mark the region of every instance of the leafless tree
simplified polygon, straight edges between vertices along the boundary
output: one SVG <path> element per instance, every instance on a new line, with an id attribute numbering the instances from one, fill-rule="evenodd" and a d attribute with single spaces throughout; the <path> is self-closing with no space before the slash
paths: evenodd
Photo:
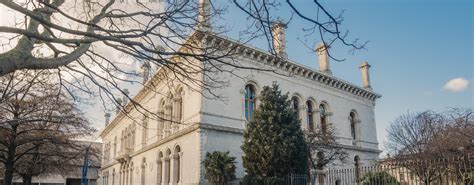
<path id="1" fill-rule="evenodd" d="M 15 167 L 15 174 L 22 178 L 23 182 L 23 185 L 31 185 L 32 177 L 38 177 L 36 176 L 46 177 L 51 175 L 78 176 L 81 168 L 84 163 L 84 155 L 89 155 L 89 158 L 94 160 L 89 164 L 100 166 L 100 149 L 93 145 L 93 143 L 81 141 L 66 139 L 61 138 L 61 141 L 49 142 L 48 143 L 36 144 L 36 148 L 17 161 Z"/>
<path id="2" fill-rule="evenodd" d="M 311 152 L 310 164 L 313 169 L 322 169 L 332 162 L 338 161 L 344 161 L 347 157 L 347 153 L 337 141 L 335 130 L 332 125 L 326 125 L 325 129 L 321 128 L 318 128 L 313 131 L 306 131 L 305 135 L 306 135 L 307 142 Z"/>
<path id="3" fill-rule="evenodd" d="M 427 111 L 418 113 L 407 113 L 397 118 L 390 126 L 388 130 L 388 147 L 394 155 L 393 161 L 409 161 L 416 162 L 421 165 L 411 165 L 405 166 L 420 177 L 425 182 L 430 182 L 454 169 L 443 166 L 438 163 L 424 161 L 439 161 L 445 159 L 452 158 L 457 159 L 472 156 L 474 153 L 474 110 L 471 108 L 453 108 L 448 111 L 439 113 L 431 111 Z M 463 176 L 464 172 L 459 171 L 455 174 Z M 466 160 L 467 165 L 474 165 L 468 160 Z"/>
<path id="4" fill-rule="evenodd" d="M 35 165 L 45 162 L 44 158 L 49 158 L 49 161 L 56 160 L 58 163 L 62 153 L 59 149 L 63 149 L 73 146 L 69 140 L 76 139 L 92 134 L 95 130 L 84 117 L 82 113 L 61 90 L 60 86 L 56 83 L 56 75 L 44 70 L 39 71 L 16 71 L 7 75 L 0 77 L 0 88 L 3 92 L 0 104 L 0 161 L 4 167 L 4 184 L 11 184 L 15 169 L 22 175 L 26 174 L 26 170 L 32 170 L 30 175 L 34 175 Z M 16 165 L 24 166 L 28 166 L 32 168 L 22 168 Z"/>
<path id="5" fill-rule="evenodd" d="M 218 43 L 210 44 L 203 44 L 201 35 L 210 34 L 226 36 L 231 28 L 222 21 L 216 21 L 212 23 L 208 19 L 221 20 L 230 8 L 239 10 L 247 16 L 246 27 L 241 29 L 239 42 L 243 44 L 262 37 L 267 41 L 271 53 L 276 54 L 273 41 L 272 24 L 282 20 L 278 15 L 279 8 L 287 6 L 294 15 L 287 23 L 298 18 L 308 26 L 303 28 L 307 37 L 304 45 L 312 45 L 316 42 L 324 41 L 328 46 L 337 43 L 353 50 L 364 48 L 365 43 L 359 44 L 357 39 L 347 41 L 348 32 L 342 29 L 342 13 L 333 15 L 317 0 L 304 6 L 314 6 L 315 12 L 306 12 L 289 0 L 245 0 L 233 0 L 226 4 L 207 0 L 157 0 L 161 2 L 158 9 L 148 2 L 135 1 L 131 4 L 120 1 L 90 0 L 79 1 L 49 0 L 32 1 L 28 0 L 0 0 L 0 4 L 15 13 L 25 18 L 10 25 L 0 25 L 1 40 L 0 59 L 0 76 L 6 75 L 18 70 L 53 69 L 60 78 L 58 82 L 75 98 L 75 92 L 86 92 L 102 99 L 104 107 L 109 110 L 124 106 L 117 100 L 123 96 L 130 98 L 123 89 L 126 84 L 145 84 L 137 78 L 143 74 L 158 72 L 160 83 L 171 84 L 182 83 L 193 89 L 199 89 L 214 98 L 220 96 L 212 93 L 212 89 L 220 87 L 227 81 L 213 77 L 212 72 L 226 72 L 231 73 L 236 69 L 246 69 L 263 70 L 243 65 L 233 58 L 237 46 L 223 46 Z M 141 109 L 141 104 L 130 99 L 133 108 Z M 144 73 L 139 73 L 135 68 L 129 66 L 143 66 Z"/>

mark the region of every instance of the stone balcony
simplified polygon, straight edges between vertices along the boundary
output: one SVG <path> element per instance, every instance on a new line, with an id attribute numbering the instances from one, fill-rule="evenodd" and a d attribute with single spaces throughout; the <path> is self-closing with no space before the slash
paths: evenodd
<path id="1" fill-rule="evenodd" d="M 132 150 L 130 149 L 122 149 L 124 150 L 120 150 L 115 158 L 115 160 L 116 160 L 121 163 L 124 162 L 129 161 L 131 157 L 130 155 L 131 155 Z"/>

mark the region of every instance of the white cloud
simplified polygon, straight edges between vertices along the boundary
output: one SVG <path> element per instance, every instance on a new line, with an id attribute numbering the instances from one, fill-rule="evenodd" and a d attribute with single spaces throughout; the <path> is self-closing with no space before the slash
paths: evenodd
<path id="1" fill-rule="evenodd" d="M 470 82 L 464 78 L 460 77 L 449 80 L 443 87 L 443 89 L 446 90 L 453 92 L 460 92 L 466 89 L 468 86 Z"/>

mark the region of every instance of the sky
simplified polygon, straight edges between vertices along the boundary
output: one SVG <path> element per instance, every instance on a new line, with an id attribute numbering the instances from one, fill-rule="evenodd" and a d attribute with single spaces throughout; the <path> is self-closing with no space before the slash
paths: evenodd
<path id="1" fill-rule="evenodd" d="M 361 62 L 368 61 L 372 67 L 370 73 L 373 90 L 384 96 L 376 101 L 375 114 L 378 140 L 383 151 L 386 140 L 386 130 L 389 125 L 396 117 L 409 111 L 421 111 L 428 110 L 443 111 L 451 107 L 474 107 L 473 92 L 474 92 L 473 79 L 474 64 L 473 55 L 474 4 L 472 0 L 459 0 L 454 2 L 447 0 L 401 0 L 397 1 L 379 0 L 322 0 L 322 4 L 332 13 L 337 14 L 344 9 L 342 29 L 350 30 L 350 39 L 359 38 L 363 41 L 369 41 L 366 50 L 360 50 L 353 54 L 348 53 L 349 47 L 337 47 L 330 48 L 333 56 L 346 59 L 342 62 L 331 61 L 331 68 L 334 76 L 361 86 L 361 76 L 358 68 Z M 289 59 L 313 68 L 317 69 L 317 62 L 316 55 L 300 42 L 304 37 L 301 29 L 308 23 L 296 18 L 290 22 L 286 33 L 287 51 Z M 232 28 L 242 28 L 245 20 L 242 14 L 235 10 L 230 9 L 222 20 Z M 90 121 L 97 125 L 103 126 L 103 113 L 96 108 L 86 108 L 85 112 Z M 293 0 L 294 4 L 304 13 L 314 15 L 315 7 L 311 2 L 300 0 Z M 289 8 L 282 6 L 279 11 L 284 19 L 289 17 Z M 257 40 L 251 44 L 265 49 L 266 43 Z M 228 36 L 238 38 L 238 31 L 231 31 Z M 5 11 L 0 11 L 1 17 L 7 17 Z M 4 24 L 8 19 L 1 19 Z"/>

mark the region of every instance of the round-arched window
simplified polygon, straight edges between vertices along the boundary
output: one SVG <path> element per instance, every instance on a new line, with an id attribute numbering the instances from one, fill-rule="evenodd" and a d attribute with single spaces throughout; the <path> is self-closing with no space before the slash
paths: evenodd
<path id="1" fill-rule="evenodd" d="M 244 105 L 245 117 L 247 121 L 251 121 L 253 117 L 253 113 L 255 109 L 256 100 L 255 93 L 255 88 L 253 85 L 249 84 L 245 86 L 245 100 Z"/>

